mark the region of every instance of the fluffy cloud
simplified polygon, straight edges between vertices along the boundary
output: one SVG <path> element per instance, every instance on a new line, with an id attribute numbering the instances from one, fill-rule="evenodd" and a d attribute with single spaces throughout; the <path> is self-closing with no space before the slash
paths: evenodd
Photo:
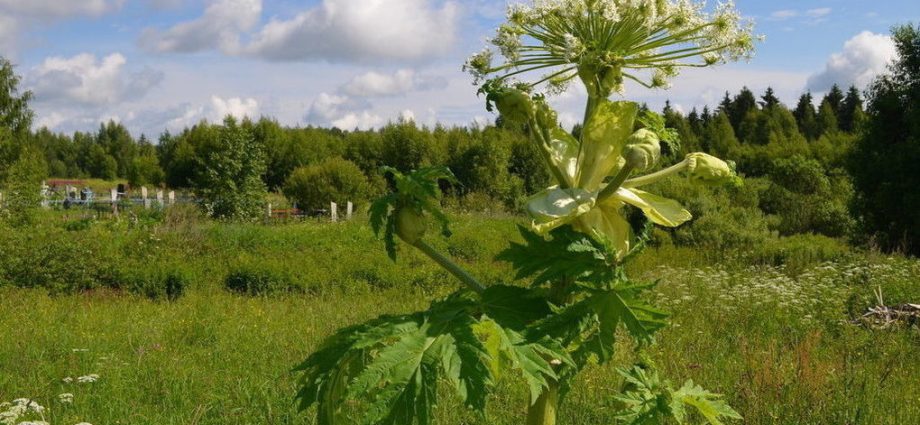
<path id="1" fill-rule="evenodd" d="M 36 18 L 44 20 L 69 17 L 76 15 L 87 16 L 99 16 L 120 8 L 124 2 L 123 0 L 69 0 L 65 1 L 55 0 L 0 0 L 0 12 L 15 16 Z"/>
<path id="2" fill-rule="evenodd" d="M 383 119 L 370 111 L 371 105 L 364 101 L 356 100 L 344 95 L 338 95 L 322 93 L 312 103 L 306 117 L 307 123 L 318 125 L 330 125 L 344 129 L 349 129 L 357 128 L 366 129 L 378 126 L 383 123 Z"/>
<path id="3" fill-rule="evenodd" d="M 34 91 L 37 103 L 56 102 L 95 106 L 112 105 L 128 100 L 140 98 L 163 79 L 163 74 L 157 71 L 146 69 L 130 73 L 123 69 L 127 62 L 126 58 L 119 53 L 114 53 L 99 60 L 95 55 L 84 53 L 70 58 L 56 57 L 47 58 L 27 75 L 26 84 Z"/>
<path id="4" fill-rule="evenodd" d="M 203 120 L 215 123 L 220 122 L 228 115 L 238 119 L 258 117 L 260 109 L 258 101 L 252 98 L 242 98 L 236 97 L 228 98 L 212 95 L 210 101 L 207 105 L 194 106 L 190 104 L 185 104 L 178 107 L 165 110 L 158 113 L 154 112 L 153 115 L 160 116 L 159 122 L 165 121 L 165 128 L 171 131 L 179 131 L 184 128 L 193 126 Z M 146 125 L 157 124 L 152 122 Z"/>
<path id="5" fill-rule="evenodd" d="M 404 69 L 391 74 L 384 74 L 372 71 L 356 76 L 340 88 L 341 92 L 350 96 L 363 97 L 377 97 L 403 95 L 410 92 L 445 88 L 447 81 L 444 77 L 421 75 L 412 70 Z"/>
<path id="6" fill-rule="evenodd" d="M 43 24 L 77 16 L 99 16 L 120 9 L 125 0 L 69 0 L 65 1 L 55 0 L 0 0 L 0 52 L 8 56 L 15 53 L 22 32 L 37 24 Z"/>
<path id="7" fill-rule="evenodd" d="M 886 71 L 887 67 L 897 56 L 897 51 L 893 41 L 889 36 L 865 31 L 847 41 L 844 45 L 843 51 L 831 55 L 824 70 L 808 78 L 807 89 L 817 92 L 827 91 L 834 83 L 845 86 L 853 84 L 859 87 L 865 87 L 877 76 Z"/>
<path id="8" fill-rule="evenodd" d="M 139 45 L 146 50 L 158 52 L 181 52 L 186 53 L 214 49 L 219 49 L 227 53 L 234 53 L 238 51 L 240 34 L 253 28 L 258 24 L 262 9 L 261 0 L 213 0 L 200 18 L 190 21 L 180 23 L 163 31 L 151 28 L 144 30 L 139 40 Z"/>
<path id="9" fill-rule="evenodd" d="M 314 60 L 326 60 L 334 62 L 378 62 L 390 60 L 414 60 L 444 53 L 454 42 L 457 19 L 459 15 L 458 5 L 450 1 L 438 7 L 433 0 L 404 0 L 397 2 L 377 0 L 324 0 L 321 5 L 305 11 L 288 20 L 274 19 L 263 27 L 244 50 L 246 54 L 277 61 Z"/>

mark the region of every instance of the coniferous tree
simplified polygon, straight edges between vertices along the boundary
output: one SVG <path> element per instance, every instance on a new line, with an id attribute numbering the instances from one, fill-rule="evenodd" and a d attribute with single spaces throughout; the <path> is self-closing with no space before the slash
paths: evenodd
<path id="1" fill-rule="evenodd" d="M 829 100 L 825 99 L 820 106 L 817 116 L 817 120 L 819 132 L 821 135 L 833 133 L 839 130 L 839 125 L 836 112 L 832 104 Z"/>
<path id="2" fill-rule="evenodd" d="M 843 99 L 844 101 L 844 95 L 842 91 L 838 85 L 834 84 L 830 90 L 825 96 L 821 103 L 828 102 L 835 114 L 837 120 L 839 124 L 840 121 L 840 115 Z"/>
<path id="3" fill-rule="evenodd" d="M 763 109 L 766 109 L 775 107 L 781 103 L 779 99 L 775 95 L 775 93 L 771 86 L 766 89 L 765 94 L 761 97 L 762 101 L 760 103 Z"/>
<path id="4" fill-rule="evenodd" d="M 725 113 L 721 112 L 712 118 L 705 128 L 702 139 L 703 147 L 705 151 L 717 156 L 730 159 L 736 157 L 740 148 L 740 144 L 735 134 L 728 117 Z"/>
<path id="5" fill-rule="evenodd" d="M 797 123 L 800 133 L 808 140 L 816 140 L 820 135 L 820 130 L 817 119 L 817 114 L 814 107 L 812 94 L 809 91 L 801 96 L 793 113 Z"/>
<path id="6" fill-rule="evenodd" d="M 731 104 L 731 108 L 728 115 L 734 129 L 737 134 L 740 131 L 742 123 L 752 111 L 758 110 L 758 104 L 754 93 L 746 87 L 743 87 L 739 94 L 735 96 Z"/>
<path id="7" fill-rule="evenodd" d="M 839 126 L 841 130 L 848 132 L 853 132 L 858 126 L 858 121 L 862 119 L 863 113 L 863 102 L 858 89 L 854 86 L 851 86 L 842 102 L 839 117 Z"/>

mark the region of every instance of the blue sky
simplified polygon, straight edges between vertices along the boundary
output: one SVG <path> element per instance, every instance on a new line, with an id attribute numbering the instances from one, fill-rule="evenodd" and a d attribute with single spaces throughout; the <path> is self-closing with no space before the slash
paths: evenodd
<path id="1" fill-rule="evenodd" d="M 285 125 L 334 125 L 345 128 L 379 126 L 403 116 L 424 124 L 467 124 L 492 120 L 460 66 L 467 56 L 483 47 L 484 39 L 503 18 L 505 0 L 315 0 L 311 1 L 239 0 L 0 0 L 0 54 L 14 61 L 26 87 L 35 93 L 36 124 L 59 131 L 94 130 L 101 120 L 116 119 L 136 133 L 155 137 L 164 130 L 175 131 L 204 119 L 215 120 L 226 114 L 275 117 Z M 914 0 L 738 1 L 737 9 L 757 22 L 756 32 L 766 36 L 753 61 L 683 74 L 669 91 L 649 91 L 628 86 L 626 97 L 660 107 L 667 98 L 681 109 L 717 103 L 726 90 L 733 92 L 746 85 L 759 92 L 771 85 L 785 102 L 792 103 L 806 88 L 819 93 L 834 83 L 862 86 L 884 69 L 895 53 L 887 32 L 893 24 L 920 21 L 920 2 Z M 553 100 L 567 125 L 575 122 L 581 101 L 577 90 Z"/>

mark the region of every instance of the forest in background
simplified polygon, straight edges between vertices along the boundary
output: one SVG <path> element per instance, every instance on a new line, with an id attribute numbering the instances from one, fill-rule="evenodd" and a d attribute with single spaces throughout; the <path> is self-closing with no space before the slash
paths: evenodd
<path id="1" fill-rule="evenodd" d="M 457 174 L 459 184 L 446 188 L 451 202 L 467 210 L 518 211 L 527 194 L 542 190 L 550 179 L 536 149 L 524 136 L 527 129 L 504 124 L 502 118 L 483 128 L 437 126 L 430 129 L 410 121 L 392 123 L 372 131 L 284 127 L 271 118 L 237 120 L 229 117 L 222 123 L 203 122 L 176 133 L 164 132 L 155 141 L 143 135 L 135 139 L 123 125 L 112 121 L 101 124 L 96 133 L 59 134 L 44 128 L 32 131 L 31 93 L 18 91 L 19 80 L 11 64 L 4 60 L 0 75 L 0 180 L 9 189 L 25 179 L 34 182 L 47 177 L 125 179 L 133 186 L 147 185 L 189 189 L 212 201 L 209 211 L 216 217 L 243 218 L 256 215 L 266 192 L 280 192 L 305 211 L 324 207 L 328 202 L 367 201 L 387 187 L 379 168 L 387 164 L 403 172 L 434 164 L 445 164 Z M 701 151 L 734 161 L 746 187 L 702 193 L 687 186 L 664 190 L 689 204 L 698 221 L 718 221 L 721 228 L 736 226 L 739 233 L 755 231 L 784 235 L 812 233 L 916 253 L 920 236 L 920 217 L 902 212 L 920 204 L 915 188 L 920 176 L 913 165 L 919 160 L 920 106 L 920 32 L 910 24 L 892 31 L 902 59 L 863 93 L 854 86 L 845 91 L 836 85 L 820 100 L 805 92 L 792 109 L 782 103 L 770 88 L 759 95 L 746 88 L 735 94 L 727 93 L 719 105 L 683 114 L 667 104 L 660 115 L 680 136 L 680 150 L 670 153 L 664 165 L 681 160 L 686 153 Z M 230 192 L 247 205 L 239 211 L 224 199 Z M 724 204 L 704 201 L 719 198 Z"/>

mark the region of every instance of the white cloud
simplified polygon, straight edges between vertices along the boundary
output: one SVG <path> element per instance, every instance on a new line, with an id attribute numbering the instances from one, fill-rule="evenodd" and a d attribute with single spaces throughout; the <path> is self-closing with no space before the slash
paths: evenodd
<path id="1" fill-rule="evenodd" d="M 826 7 L 824 8 L 819 8 L 807 10 L 805 13 L 806 16 L 814 18 L 819 18 L 824 17 L 828 15 L 832 12 L 831 8 Z"/>
<path id="2" fill-rule="evenodd" d="M 346 130 L 351 130 L 356 128 L 361 129 L 368 129 L 380 126 L 384 121 L 380 116 L 367 111 L 362 111 L 359 113 L 349 113 L 342 117 L 331 122 L 331 125 L 338 128 Z"/>
<path id="3" fill-rule="evenodd" d="M 162 72 L 146 69 L 131 73 L 125 71 L 126 58 L 119 53 L 113 53 L 99 60 L 94 54 L 84 53 L 69 58 L 57 57 L 48 57 L 27 75 L 26 83 L 35 93 L 36 102 L 44 102 L 69 104 L 73 103 L 92 106 L 113 105 L 127 100 L 141 98 L 152 88 L 159 84 L 163 77 Z"/>
<path id="4" fill-rule="evenodd" d="M 897 56 L 897 50 L 891 38 L 886 35 L 865 31 L 850 39 L 844 44 L 843 51 L 831 55 L 824 70 L 811 76 L 806 84 L 808 89 L 817 92 L 827 91 L 834 83 L 842 86 L 855 85 L 860 88 L 866 86 L 877 76 L 885 72 L 888 66 Z"/>
<path id="5" fill-rule="evenodd" d="M 421 75 L 410 69 L 403 69 L 391 74 L 384 74 L 372 71 L 356 76 L 340 88 L 341 92 L 350 96 L 363 97 L 378 97 L 402 95 L 414 91 L 441 89 L 447 85 L 447 81 L 442 77 Z"/>
<path id="6" fill-rule="evenodd" d="M 410 109 L 404 109 L 406 110 L 401 111 L 399 115 L 399 121 L 402 122 L 414 122 L 416 119 L 415 112 Z"/>
<path id="7" fill-rule="evenodd" d="M 771 13 L 770 18 L 774 20 L 783 20 L 799 16 L 799 12 L 796 10 L 779 10 Z"/>
<path id="8" fill-rule="evenodd" d="M 220 120 L 229 115 L 239 119 L 248 118 L 257 118 L 259 114 L 259 104 L 255 99 L 251 98 L 242 99 L 237 97 L 225 99 L 217 96 L 212 96 L 211 101 L 211 112 L 210 117 L 212 121 Z"/>
<path id="9" fill-rule="evenodd" d="M 375 0 L 324 0 L 321 5 L 305 11 L 288 20 L 273 19 L 258 32 L 244 51 L 251 55 L 277 61 L 312 60 L 326 60 L 336 62 L 376 62 L 392 60 L 415 60 L 444 53 L 454 42 L 456 26 L 459 10 L 455 2 L 449 1 L 438 7 L 430 0 L 402 0 L 398 2 Z"/>
<path id="10" fill-rule="evenodd" d="M 10 15 L 34 18 L 44 20 L 71 17 L 75 15 L 88 16 L 99 16 L 118 9 L 123 5 L 124 0 L 68 0 L 64 1 L 58 0 L 0 0 L 0 11 Z"/>
<path id="11" fill-rule="evenodd" d="M 180 52 L 184 53 L 195 52 L 213 49 L 219 49 L 227 53 L 234 53 L 239 50 L 240 40 L 240 34 L 253 28 L 258 24 L 262 9 L 262 0 L 212 0 L 201 17 L 197 19 L 177 24 L 163 31 L 153 28 L 149 28 L 143 31 L 138 42 L 141 47 L 147 50 L 158 52 Z"/>

